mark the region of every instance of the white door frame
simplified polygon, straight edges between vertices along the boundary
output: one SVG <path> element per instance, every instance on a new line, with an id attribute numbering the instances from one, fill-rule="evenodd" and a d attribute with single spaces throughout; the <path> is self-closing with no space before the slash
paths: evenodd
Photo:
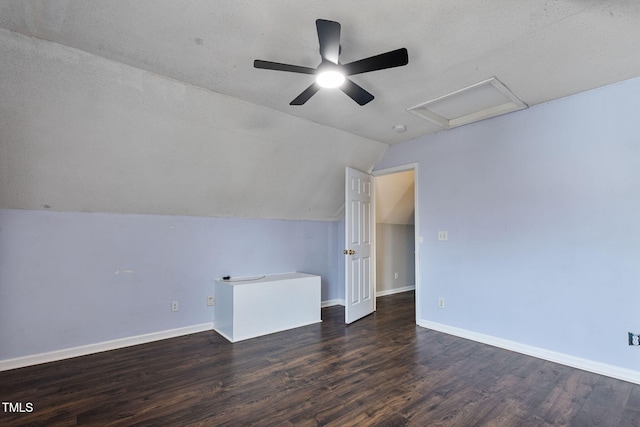
<path id="1" fill-rule="evenodd" d="M 383 169 L 371 171 L 371 175 L 375 178 L 381 176 L 414 170 L 414 241 L 415 289 L 415 319 L 418 324 L 421 309 L 421 287 L 419 271 L 419 262 L 420 234 L 418 204 L 418 172 L 418 163 L 412 163 Z M 377 253 L 374 249 L 374 271 L 377 267 Z M 374 277 L 374 291 L 377 292 L 377 284 Z M 375 200 L 372 208 L 375 213 Z M 376 228 L 374 226 L 374 234 Z"/>

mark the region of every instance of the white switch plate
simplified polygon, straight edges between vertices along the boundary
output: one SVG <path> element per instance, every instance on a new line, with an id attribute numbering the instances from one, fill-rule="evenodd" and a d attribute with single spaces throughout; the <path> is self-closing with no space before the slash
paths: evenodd
<path id="1" fill-rule="evenodd" d="M 208 296 L 207 299 L 207 306 L 214 306 L 215 302 L 214 296 Z"/>
<path id="2" fill-rule="evenodd" d="M 438 301 L 438 307 L 442 309 L 446 308 L 445 307 L 445 299 L 443 298 L 439 298 Z"/>
<path id="3" fill-rule="evenodd" d="M 438 240 L 441 241 L 447 241 L 448 239 L 448 235 L 447 231 L 439 231 L 438 234 Z"/>
<path id="4" fill-rule="evenodd" d="M 424 238 L 423 236 L 419 236 L 419 243 L 424 243 Z"/>

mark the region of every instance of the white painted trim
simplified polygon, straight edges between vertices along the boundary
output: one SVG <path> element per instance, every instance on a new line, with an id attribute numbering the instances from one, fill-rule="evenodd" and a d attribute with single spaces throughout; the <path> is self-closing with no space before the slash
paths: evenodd
<path id="1" fill-rule="evenodd" d="M 213 330 L 224 338 L 231 343 L 233 343 L 234 342 L 233 337 L 230 336 L 222 331 L 214 327 Z"/>
<path id="2" fill-rule="evenodd" d="M 376 177 L 386 175 L 413 170 L 418 170 L 418 163 L 417 162 L 391 167 L 372 171 L 371 174 Z"/>
<path id="3" fill-rule="evenodd" d="M 345 300 L 343 299 L 335 299 L 331 300 L 321 301 L 321 307 L 323 308 L 338 305 L 344 306 L 345 304 Z"/>
<path id="4" fill-rule="evenodd" d="M 373 260 L 373 264 L 370 268 L 372 277 L 371 290 L 374 295 L 376 294 L 377 284 L 377 235 L 376 226 L 377 222 L 376 209 L 376 203 L 377 197 L 376 192 L 375 177 L 369 173 L 370 178 L 371 196 L 371 203 L 370 207 L 371 213 L 370 225 L 371 231 L 370 241 L 371 259 Z M 373 297 L 373 312 L 377 311 L 377 298 Z M 345 297 L 347 294 L 345 288 Z"/>
<path id="5" fill-rule="evenodd" d="M 637 384 L 640 384 L 640 372 L 603 363 L 573 356 L 508 340 L 492 336 L 434 322 L 421 319 L 417 324 L 422 327 L 482 343 L 512 351 L 545 360 L 590 372 Z"/>
<path id="6" fill-rule="evenodd" d="M 211 322 L 168 330 L 117 339 L 75 347 L 10 359 L 0 360 L 0 371 L 2 371 L 40 364 L 101 352 L 172 338 L 207 331 L 213 329 L 214 324 Z"/>
<path id="7" fill-rule="evenodd" d="M 412 286 L 407 286 L 396 288 L 384 290 L 376 292 L 376 297 L 386 296 L 389 295 L 415 290 L 415 285 L 410 285 Z"/>

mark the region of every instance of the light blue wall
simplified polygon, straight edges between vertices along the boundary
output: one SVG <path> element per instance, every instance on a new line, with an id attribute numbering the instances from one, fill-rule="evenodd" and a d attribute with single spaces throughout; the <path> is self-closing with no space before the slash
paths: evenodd
<path id="1" fill-rule="evenodd" d="M 141 215 L 126 215 L 9 210 L 0 210 L 0 360 L 35 354 L 204 323 L 213 322 L 213 307 L 206 307 L 206 296 L 214 294 L 213 280 L 224 275 L 241 276 L 299 271 L 322 276 L 322 300 L 340 299 L 342 282 L 338 275 L 341 252 L 338 233 L 338 222 L 234 219 Z M 179 300 L 179 311 L 173 314 L 169 308 L 172 300 Z"/>
<path id="2" fill-rule="evenodd" d="M 376 168 L 381 169 L 418 161 L 419 234 L 426 240 L 420 245 L 421 319 L 456 327 L 574 356 L 630 369 L 640 370 L 640 350 L 627 346 L 627 331 L 640 331 L 640 80 L 635 79 L 530 108 L 512 114 L 424 137 L 391 147 Z M 449 241 L 437 242 L 438 230 L 448 230 Z M 437 309 L 438 297 L 446 298 L 446 309 Z"/>

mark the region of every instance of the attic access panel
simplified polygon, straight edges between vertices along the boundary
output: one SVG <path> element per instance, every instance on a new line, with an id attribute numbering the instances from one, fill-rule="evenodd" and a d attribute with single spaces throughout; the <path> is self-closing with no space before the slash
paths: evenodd
<path id="1" fill-rule="evenodd" d="M 407 111 L 421 118 L 429 121 L 437 125 L 442 129 L 449 129 L 522 109 L 528 106 L 518 98 L 501 82 L 495 76 L 491 78 L 407 109 Z"/>

